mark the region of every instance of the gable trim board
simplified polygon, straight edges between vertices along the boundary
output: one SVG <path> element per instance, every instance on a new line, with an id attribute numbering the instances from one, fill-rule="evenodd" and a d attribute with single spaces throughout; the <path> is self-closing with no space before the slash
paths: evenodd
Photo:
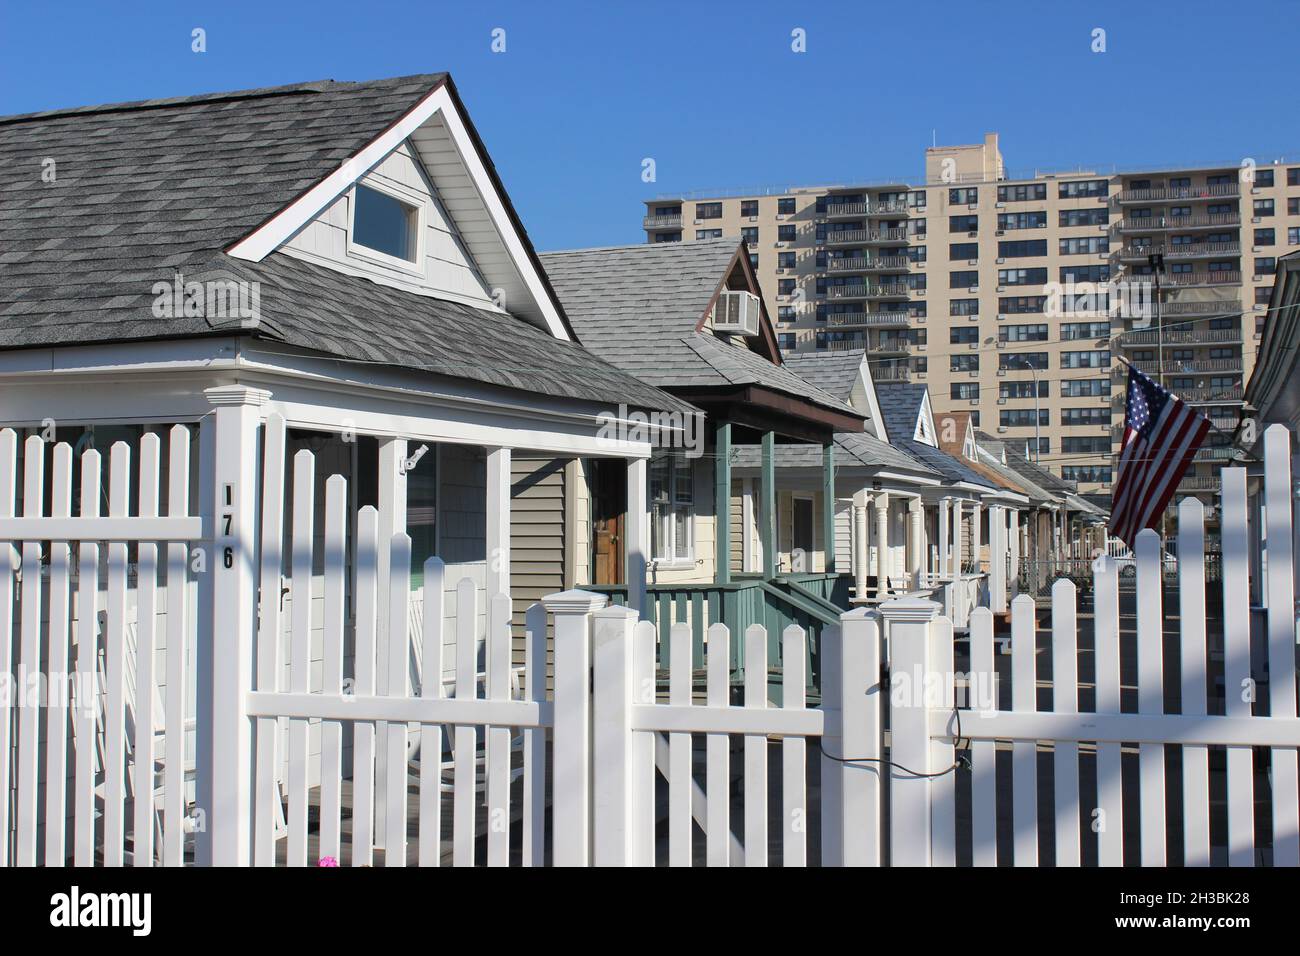
<path id="1" fill-rule="evenodd" d="M 469 121 L 450 77 L 444 74 L 412 108 L 342 164 L 255 229 L 226 249 L 227 255 L 257 263 L 280 247 L 436 115 L 440 115 L 450 132 L 460 158 L 470 176 L 487 213 L 516 270 L 534 298 L 547 329 L 558 339 L 577 340 L 550 283 L 474 127 Z"/>

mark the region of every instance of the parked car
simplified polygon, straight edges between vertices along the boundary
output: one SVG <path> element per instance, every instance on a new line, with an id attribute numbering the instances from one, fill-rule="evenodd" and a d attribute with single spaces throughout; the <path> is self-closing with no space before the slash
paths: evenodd
<path id="1" fill-rule="evenodd" d="M 1116 563 L 1120 577 L 1134 577 L 1136 573 L 1136 562 L 1135 557 L 1131 550 L 1119 555 L 1113 555 L 1112 560 Z M 1164 576 L 1172 576 L 1176 574 L 1177 568 L 1177 560 L 1174 554 L 1163 548 L 1161 552 Z"/>

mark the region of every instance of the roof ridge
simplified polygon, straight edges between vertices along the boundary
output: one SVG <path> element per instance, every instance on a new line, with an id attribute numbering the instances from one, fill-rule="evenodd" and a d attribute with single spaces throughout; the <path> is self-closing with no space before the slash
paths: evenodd
<path id="1" fill-rule="evenodd" d="M 20 114 L 0 116 L 0 125 L 6 125 L 71 116 L 95 115 L 172 108 L 183 106 L 242 101 L 300 94 L 333 92 L 340 89 L 376 86 L 388 86 L 416 80 L 427 80 L 430 85 L 446 77 L 444 72 L 359 81 L 316 80 L 278 86 L 195 94 L 175 97 L 78 106 Z"/>
<path id="2" fill-rule="evenodd" d="M 570 255 L 584 253 L 636 250 L 688 251 L 690 247 L 727 244 L 732 250 L 739 245 L 742 237 L 724 237 L 719 238 L 668 243 L 650 243 L 644 242 L 615 245 L 582 247 L 554 250 L 538 253 L 542 256 Z"/>

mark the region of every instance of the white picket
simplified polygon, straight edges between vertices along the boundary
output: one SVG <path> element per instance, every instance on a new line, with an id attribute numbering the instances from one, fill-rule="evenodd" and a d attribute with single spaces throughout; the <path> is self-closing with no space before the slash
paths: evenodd
<path id="1" fill-rule="evenodd" d="M 49 691 L 46 732 L 45 865 L 62 866 L 66 861 L 65 835 L 66 831 L 67 789 L 68 680 L 70 607 L 70 550 L 67 542 L 51 541 L 49 551 L 49 603 L 47 649 L 46 659 Z M 53 517 L 69 517 L 71 513 L 72 489 L 72 448 L 66 443 L 60 443 L 54 448 L 50 508 Z M 0 549 L 8 547 L 0 542 Z"/>
<path id="2" fill-rule="evenodd" d="M 391 698 L 406 698 L 410 696 L 409 679 L 410 642 L 409 621 L 411 538 L 405 533 L 398 532 L 386 545 L 390 548 L 389 577 L 387 593 L 388 619 L 385 635 L 388 642 L 387 654 L 381 657 L 387 664 L 387 696 Z M 408 728 L 406 722 L 391 720 L 386 723 L 384 809 L 385 832 L 384 845 L 386 867 L 404 867 L 407 863 L 407 788 L 408 766 L 407 758 Z"/>
<path id="3" fill-rule="evenodd" d="M 340 475 L 333 475 L 326 482 L 323 595 L 322 692 L 328 695 L 342 694 L 344 628 L 346 601 L 347 552 L 346 539 L 347 509 L 347 481 Z M 319 855 L 322 859 L 328 857 L 338 861 L 341 855 L 342 765 L 342 721 L 324 719 L 321 723 Z"/>
<path id="4" fill-rule="evenodd" d="M 974 739 L 971 745 L 972 779 L 972 858 L 975 866 L 997 866 L 996 794 L 996 742 L 991 739 Z M 990 696 L 990 709 L 998 709 L 998 692 L 993 647 L 994 619 L 987 609 L 977 609 L 970 615 L 971 686 L 972 704 L 977 690 Z"/>
<path id="5" fill-rule="evenodd" d="M 435 867 L 441 864 L 441 811 L 442 725 L 424 723 L 420 729 L 419 803 L 419 866 Z M 445 563 L 437 557 L 430 557 L 425 562 L 422 588 L 423 602 L 420 696 L 426 700 L 442 697 L 443 647 L 445 604 Z"/>
<path id="6" fill-rule="evenodd" d="M 37 806 L 39 761 L 38 738 L 41 707 L 18 707 L 18 737 L 15 796 L 16 862 L 23 866 L 35 866 L 37 859 Z M 40 646 L 42 603 L 41 546 L 40 541 L 24 541 L 22 547 L 21 629 L 20 661 L 21 673 L 36 675 L 41 672 Z M 27 438 L 24 447 L 25 472 L 23 498 L 23 512 L 26 517 L 41 517 L 44 491 L 44 467 L 43 442 L 37 435 Z M 21 680 L 17 686 L 24 687 L 27 683 Z"/>
<path id="7" fill-rule="evenodd" d="M 1117 568 L 1112 558 L 1102 555 L 1094 564 L 1094 625 L 1095 711 L 1100 714 L 1120 714 L 1119 612 Z M 1099 838 L 1099 860 L 1102 866 L 1123 866 L 1123 816 L 1120 743 L 1116 742 L 1097 742 L 1096 754 L 1097 804 L 1092 813 L 1091 825 Z"/>
<path id="8" fill-rule="evenodd" d="M 1247 514 L 1247 477 L 1245 468 L 1224 468 L 1221 472 L 1221 528 L 1224 646 L 1225 715 L 1229 717 L 1250 717 L 1255 696 L 1255 685 L 1251 669 L 1250 636 L 1250 608 L 1245 596 L 1249 594 L 1249 548 Z M 1253 748 L 1242 746 L 1226 747 L 1227 773 L 1228 861 L 1230 866 L 1253 866 L 1255 862 Z"/>
<path id="9" fill-rule="evenodd" d="M 315 470 L 314 457 L 310 451 L 303 449 L 294 456 L 294 469 L 290 596 L 292 600 L 289 672 L 289 692 L 305 695 L 310 690 L 311 612 L 313 596 L 313 567 Z M 287 803 L 287 862 L 289 866 L 306 866 L 308 862 L 308 756 L 309 722 L 302 717 L 289 720 L 288 734 Z"/>
<path id="10" fill-rule="evenodd" d="M 1269 714 L 1271 718 L 1293 719 L 1297 716 L 1296 693 L 1296 642 L 1295 577 L 1292 528 L 1291 432 L 1285 425 L 1274 424 L 1265 431 L 1265 474 L 1266 528 L 1268 547 L 1267 570 L 1267 617 L 1269 685 Z M 1273 865 L 1300 867 L 1300 762 L 1296 748 L 1272 749 Z"/>
<path id="11" fill-rule="evenodd" d="M 487 862 L 489 866 L 505 866 L 509 864 L 511 760 L 511 727 L 492 725 L 486 729 L 486 779 L 488 830 Z M 511 699 L 511 629 L 512 607 L 510 596 L 498 593 L 489 601 L 486 658 L 487 698 L 504 702 Z"/>
<path id="12" fill-rule="evenodd" d="M 1037 765 L 1037 744 L 1033 741 L 1017 741 L 1012 744 L 1013 808 L 1013 861 L 1015 866 L 1036 866 L 1038 862 Z M 1012 651 L 1012 711 L 1030 713 L 1037 711 L 1036 642 L 1035 601 L 1028 595 L 1020 595 L 1012 603 L 1011 643 Z"/>
<path id="13" fill-rule="evenodd" d="M 806 742 L 804 737 L 797 735 L 786 735 L 782 742 L 783 809 L 783 866 L 807 866 L 807 829 Z M 807 636 L 803 628 L 790 624 L 784 630 L 782 636 L 782 705 L 784 710 L 804 710 L 806 706 L 806 654 Z"/>
<path id="14" fill-rule="evenodd" d="M 1180 638 L 1181 714 L 1203 716 L 1207 714 L 1207 673 L 1205 560 L 1204 553 L 1204 507 L 1198 498 L 1188 496 L 1178 505 L 1178 562 Z M 1208 747 L 1191 745 L 1182 747 L 1183 790 L 1184 866 L 1210 866 L 1209 779 Z"/>
<path id="15" fill-rule="evenodd" d="M 529 727 L 524 732 L 524 750 L 522 860 L 524 866 L 542 866 L 545 861 L 545 775 L 546 729 Z M 546 610 L 539 602 L 527 608 L 525 619 L 525 687 L 528 701 L 539 704 L 546 699 Z M 428 625 L 426 602 L 426 634 Z"/>
<path id="16" fill-rule="evenodd" d="M 730 805 L 729 782 L 729 741 L 726 734 L 709 734 L 706 741 L 706 863 L 713 868 L 729 866 Z M 730 675 L 730 634 L 726 624 L 716 623 L 710 625 L 707 631 L 707 703 L 709 707 L 729 707 Z"/>
<path id="17" fill-rule="evenodd" d="M 16 573 L 20 565 L 17 551 L 7 542 L 0 542 L 0 679 L 12 682 L 14 678 L 13 641 L 13 609 Z M 0 867 L 8 867 L 10 860 L 10 803 L 8 796 L 11 789 L 11 707 L 0 707 L 0 793 L 5 796 L 0 801 Z M 17 438 L 13 428 L 0 429 L 0 519 L 14 516 L 17 475 Z"/>
<path id="18" fill-rule="evenodd" d="M 280 690 L 282 682 L 280 645 L 283 626 L 282 615 L 284 480 L 286 439 L 284 418 L 277 413 L 270 413 L 265 424 L 262 474 L 260 582 L 256 677 L 256 687 L 262 691 Z M 254 822 L 254 865 L 271 866 L 275 860 L 275 823 L 281 815 L 279 783 L 281 771 L 278 759 L 280 736 L 279 721 L 273 717 L 259 717 L 255 723 Z"/>
<path id="19" fill-rule="evenodd" d="M 357 592 L 354 667 L 355 692 L 357 697 L 367 698 L 374 695 L 376 687 L 376 653 L 378 598 L 378 511 L 372 506 L 365 506 L 358 511 L 356 567 Z M 373 861 L 375 813 L 375 774 L 376 726 L 373 720 L 359 720 L 354 724 L 352 845 L 351 862 L 352 866 L 371 866 Z"/>
<path id="20" fill-rule="evenodd" d="M 766 867 L 768 860 L 768 812 L 767 791 L 768 781 L 767 736 L 763 734 L 747 734 L 744 739 L 744 861 L 746 867 Z M 766 629 L 755 623 L 746 629 L 744 637 L 745 696 L 744 705 L 746 709 L 763 709 L 767 708 L 768 650 Z"/>
<path id="21" fill-rule="evenodd" d="M 655 866 L 656 811 L 655 790 L 657 777 L 656 750 L 659 735 L 652 732 L 635 731 L 630 750 L 634 847 L 635 858 L 641 866 Z M 644 620 L 637 622 L 633 630 L 633 686 L 637 703 L 655 704 L 657 696 L 656 673 L 656 657 L 658 645 L 658 635 L 655 623 Z"/>
<path id="22" fill-rule="evenodd" d="M 160 806 L 164 821 L 162 861 L 165 866 L 182 866 L 184 851 L 185 782 L 186 656 L 190 633 L 188 611 L 188 545 L 183 542 L 170 542 L 168 546 L 167 583 L 166 694 L 164 700 L 164 749 L 163 792 Z M 170 517 L 189 516 L 190 434 L 186 427 L 177 424 L 169 432 L 168 511 Z"/>
<path id="23" fill-rule="evenodd" d="M 101 703 L 98 691 L 98 615 L 95 611 L 97 598 L 99 567 L 99 545 L 87 541 L 79 543 L 77 669 L 79 695 L 74 720 L 75 734 L 74 805 L 74 862 L 77 867 L 93 866 L 96 846 L 95 807 L 96 734 Z M 100 512 L 101 461 L 98 450 L 88 449 L 81 457 L 81 488 L 80 513 L 82 517 L 97 517 Z"/>
<path id="24" fill-rule="evenodd" d="M 669 813 L 669 866 L 688 867 L 692 862 L 692 831 L 693 823 L 691 814 L 692 780 L 692 739 L 690 733 L 674 732 L 669 735 L 668 809 Z M 690 623 L 678 622 L 670 626 L 669 671 L 669 703 L 676 706 L 690 707 L 692 694 L 692 632 Z"/>
<path id="25" fill-rule="evenodd" d="M 1150 528 L 1139 532 L 1135 543 L 1137 607 L 1138 712 L 1144 714 L 1160 714 L 1164 713 L 1163 696 L 1163 595 L 1161 545 L 1159 534 Z M 1164 866 L 1166 857 L 1164 746 L 1160 744 L 1140 743 L 1139 748 L 1139 794 L 1141 862 L 1143 866 Z"/>
<path id="26" fill-rule="evenodd" d="M 157 545 L 151 542 L 140 542 L 137 547 L 137 592 L 133 760 L 134 774 L 133 865 L 151 867 L 154 857 L 155 724 L 154 705 L 156 684 L 154 673 L 156 647 L 158 554 Z M 142 436 L 140 445 L 138 511 L 139 517 L 156 517 L 159 513 L 160 441 L 157 435 L 151 432 Z"/>
<path id="27" fill-rule="evenodd" d="M 931 852 L 933 866 L 956 866 L 956 771 L 944 772 L 955 765 L 955 745 L 947 735 L 930 739 L 930 771 L 941 775 L 932 778 Z M 954 675 L 953 625 L 949 618 L 941 616 L 933 621 L 930 630 L 930 661 L 940 675 Z M 937 708 L 950 722 L 948 733 L 957 733 L 953 719 L 955 680 L 946 679 L 938 682 L 938 691 L 943 695 L 937 702 Z M 990 613 L 986 607 L 972 610 L 971 619 L 979 612 Z M 929 689 L 922 686 L 921 691 L 928 693 Z"/>
<path id="28" fill-rule="evenodd" d="M 1075 584 L 1066 577 L 1054 582 L 1051 593 L 1053 689 L 1052 708 L 1055 713 L 1074 714 L 1078 712 L 1078 662 L 1076 605 L 1077 591 Z M 1077 742 L 1061 741 L 1054 745 L 1055 861 L 1057 866 L 1078 867 L 1081 862 L 1079 779 L 1079 747 Z"/>
<path id="29" fill-rule="evenodd" d="M 128 547 L 123 541 L 108 544 L 107 621 L 105 631 L 105 673 L 106 677 L 104 727 L 104 767 L 103 859 L 106 866 L 122 866 L 124 851 L 125 765 L 125 736 L 126 696 L 125 677 L 126 649 L 125 645 L 128 560 Z M 129 512 L 130 447 L 124 442 L 116 442 L 110 451 L 109 513 L 111 517 L 125 518 Z"/>
<path id="30" fill-rule="evenodd" d="M 458 866 L 473 866 L 474 860 L 477 732 L 473 725 L 457 725 L 454 730 L 453 837 L 453 865 Z M 462 701 L 477 697 L 477 588 L 472 580 L 464 578 L 457 585 L 456 655 L 456 697 Z"/>

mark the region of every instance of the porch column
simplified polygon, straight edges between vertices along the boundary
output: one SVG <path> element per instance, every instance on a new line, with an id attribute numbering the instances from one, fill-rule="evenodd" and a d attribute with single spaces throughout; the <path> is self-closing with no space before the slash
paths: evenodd
<path id="1" fill-rule="evenodd" d="M 861 492 L 854 496 L 853 510 L 854 530 L 853 536 L 856 597 L 860 600 L 866 599 L 869 557 L 868 536 L 868 496 Z"/>
<path id="2" fill-rule="evenodd" d="M 761 443 L 760 504 L 760 537 L 762 549 L 762 570 L 765 579 L 775 578 L 777 565 L 776 505 L 774 455 L 775 436 L 772 431 L 763 432 Z"/>
<path id="3" fill-rule="evenodd" d="M 877 592 L 882 595 L 887 593 L 889 571 L 892 564 L 889 557 L 889 495 L 885 493 L 875 494 L 874 504 L 876 515 L 877 565 Z"/>
<path id="4" fill-rule="evenodd" d="M 1005 612 L 1007 608 L 1006 595 L 1006 553 L 1005 549 L 1006 535 L 1005 510 L 1000 506 L 994 505 L 989 508 L 989 576 L 990 608 L 996 613 Z"/>
<path id="5" fill-rule="evenodd" d="M 204 393 L 215 411 L 201 426 L 200 467 L 204 538 L 211 542 L 208 573 L 198 575 L 199 609 L 196 648 L 196 801 L 206 814 L 206 825 L 196 833 L 196 862 L 200 865 L 249 866 L 251 858 L 252 810 L 252 725 L 246 713 L 246 697 L 251 688 L 256 623 L 259 534 L 256 518 L 259 477 L 258 433 L 262 407 L 271 395 L 268 391 L 236 385 L 208 388 Z"/>
<path id="6" fill-rule="evenodd" d="M 731 444 L 731 423 L 720 421 L 715 424 L 714 440 L 716 458 L 714 466 L 715 482 L 714 496 L 715 522 L 715 582 L 724 585 L 731 581 L 730 556 L 731 541 L 730 536 Z"/>
<path id="7" fill-rule="evenodd" d="M 924 545 L 922 531 L 922 504 L 920 496 L 915 496 L 908 502 L 911 547 L 908 570 L 910 585 L 914 590 L 920 588 L 923 563 Z"/>
<path id="8" fill-rule="evenodd" d="M 389 579 L 392 536 L 407 531 L 407 480 L 405 470 L 408 444 L 406 439 L 390 438 L 379 443 L 378 456 L 378 520 L 379 542 L 377 561 L 381 595 L 388 593 L 384 589 Z M 388 694 L 388 642 L 385 638 L 387 626 L 386 615 L 379 614 L 376 640 L 377 660 L 375 676 L 377 694 L 384 695 Z M 376 835 L 384 833 L 383 826 L 376 826 Z M 380 788 L 386 778 L 382 773 L 378 778 Z M 375 805 L 380 812 L 385 804 L 380 800 Z M 380 747 L 378 759 L 383 760 L 384 749 Z"/>
<path id="9" fill-rule="evenodd" d="M 486 556 L 487 560 L 486 587 L 489 610 L 491 606 L 491 598 L 499 594 L 511 595 L 510 569 L 511 559 L 510 547 L 511 527 L 511 469 L 512 453 L 510 448 L 499 447 L 488 450 L 486 466 Z"/>
<path id="10" fill-rule="evenodd" d="M 946 577 L 949 573 L 949 551 L 951 536 L 949 525 L 951 500 L 947 497 L 940 499 L 938 506 L 938 530 L 937 553 L 938 564 L 937 572 L 940 577 Z"/>
<path id="11" fill-rule="evenodd" d="M 1019 595 L 1019 587 L 1018 583 L 1022 544 L 1020 526 L 1020 509 L 1011 509 L 1009 513 L 1009 524 L 1008 537 L 1010 565 L 1009 576 L 1009 591 L 1012 599 Z"/>
<path id="12" fill-rule="evenodd" d="M 972 562 L 976 574 L 981 571 L 981 540 L 983 532 L 983 515 L 984 507 L 982 499 L 973 503 L 971 522 Z"/>
<path id="13" fill-rule="evenodd" d="M 962 498 L 953 498 L 953 544 L 952 559 L 948 572 L 954 579 L 961 578 L 962 570 Z"/>
<path id="14" fill-rule="evenodd" d="M 649 550 L 649 528 L 647 480 L 648 458 L 630 459 L 627 466 L 627 511 L 624 530 L 625 550 L 625 576 L 628 595 L 627 605 L 635 610 L 644 618 L 646 607 L 646 567 Z"/>
<path id="15" fill-rule="evenodd" d="M 836 572 L 835 509 L 835 479 L 834 446 L 832 441 L 823 446 L 822 470 L 823 486 L 823 539 L 824 571 L 828 573 Z"/>

